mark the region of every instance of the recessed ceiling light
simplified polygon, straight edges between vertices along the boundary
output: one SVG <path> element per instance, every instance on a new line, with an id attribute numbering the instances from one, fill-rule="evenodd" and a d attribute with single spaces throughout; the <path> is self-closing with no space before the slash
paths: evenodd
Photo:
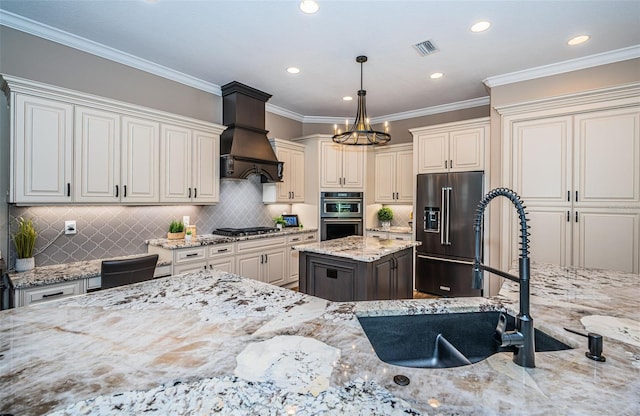
<path id="1" fill-rule="evenodd" d="M 291 74 L 298 74 L 300 71 L 300 69 L 296 67 L 289 67 L 288 69 L 287 67 L 287 72 Z"/>
<path id="2" fill-rule="evenodd" d="M 300 2 L 299 6 L 300 8 L 304 13 L 311 14 L 315 13 L 319 10 L 319 6 L 317 2 L 312 0 L 304 0 Z"/>
<path id="3" fill-rule="evenodd" d="M 342 99 L 342 100 L 347 101 L 352 101 L 353 99 L 353 97 L 349 96 L 344 96 Z"/>
<path id="4" fill-rule="evenodd" d="M 567 42 L 568 45 L 573 46 L 581 44 L 589 40 L 591 36 L 587 35 L 580 35 L 574 37 Z"/>
<path id="5" fill-rule="evenodd" d="M 473 32 L 482 32 L 488 29 L 491 25 L 491 23 L 487 21 L 479 21 L 471 26 L 470 30 Z"/>
<path id="6" fill-rule="evenodd" d="M 431 80 L 432 79 L 438 79 L 443 77 L 444 75 L 443 73 L 439 72 L 435 72 L 430 75 Z"/>

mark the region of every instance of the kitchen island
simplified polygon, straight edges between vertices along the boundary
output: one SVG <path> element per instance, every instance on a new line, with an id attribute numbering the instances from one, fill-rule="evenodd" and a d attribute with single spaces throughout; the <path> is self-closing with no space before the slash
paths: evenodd
<path id="1" fill-rule="evenodd" d="M 352 301 L 398 299 L 409 299 L 413 297 L 413 248 L 421 242 L 400 240 L 382 239 L 372 237 L 350 236 L 320 242 L 294 246 L 293 249 L 300 251 L 299 264 L 299 288 L 301 292 L 334 301 Z"/>
<path id="2" fill-rule="evenodd" d="M 517 312 L 517 285 L 507 281 L 495 298 L 458 298 L 336 303 L 215 270 L 168 277 L 28 307 L 0 312 L 0 413 L 79 415 L 132 414 L 213 414 L 378 415 L 411 414 L 452 415 L 637 415 L 640 411 L 640 290 L 639 275 L 533 264 L 531 276 L 531 312 L 537 327 L 576 349 L 536 354 L 536 368 L 527 369 L 514 365 L 511 353 L 500 353 L 472 365 L 447 369 L 423 369 L 399 367 L 378 360 L 356 316 L 462 312 L 505 309 Z M 587 339 L 565 331 L 563 327 L 604 334 L 604 364 L 586 359 Z M 411 384 L 401 387 L 392 381 L 396 374 L 408 376 Z"/>

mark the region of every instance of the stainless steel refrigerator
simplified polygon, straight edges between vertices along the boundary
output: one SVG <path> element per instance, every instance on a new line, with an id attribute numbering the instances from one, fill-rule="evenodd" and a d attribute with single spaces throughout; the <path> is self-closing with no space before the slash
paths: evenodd
<path id="1" fill-rule="evenodd" d="M 423 243 L 417 249 L 415 286 L 419 291 L 451 297 L 472 296 L 482 296 L 481 290 L 472 289 L 472 266 L 475 253 L 473 226 L 476 208 L 483 195 L 483 172 L 462 172 L 458 173 L 424 174 L 417 175 L 416 226 L 416 239 Z"/>

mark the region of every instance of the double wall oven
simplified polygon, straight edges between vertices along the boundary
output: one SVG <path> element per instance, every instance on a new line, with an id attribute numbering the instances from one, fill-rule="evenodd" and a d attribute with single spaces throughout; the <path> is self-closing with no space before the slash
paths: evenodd
<path id="1" fill-rule="evenodd" d="M 321 241 L 328 240 L 354 235 L 363 235 L 363 196 L 362 192 L 321 192 L 321 199 L 320 216 L 321 222 Z"/>

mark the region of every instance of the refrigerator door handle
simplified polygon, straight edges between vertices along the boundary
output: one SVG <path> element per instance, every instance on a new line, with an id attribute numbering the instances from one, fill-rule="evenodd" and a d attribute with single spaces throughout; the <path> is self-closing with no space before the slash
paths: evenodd
<path id="1" fill-rule="evenodd" d="M 450 235 L 450 199 L 452 188 L 447 186 L 446 191 L 446 233 L 445 244 L 447 245 L 451 245 L 451 243 L 449 239 Z"/>
<path id="2" fill-rule="evenodd" d="M 446 210 L 446 188 L 442 186 L 441 191 L 441 209 L 440 211 L 442 216 L 441 218 L 440 237 L 440 241 L 441 245 L 445 245 L 446 241 L 445 240 L 445 231 L 447 227 L 448 222 L 448 218 Z"/>

